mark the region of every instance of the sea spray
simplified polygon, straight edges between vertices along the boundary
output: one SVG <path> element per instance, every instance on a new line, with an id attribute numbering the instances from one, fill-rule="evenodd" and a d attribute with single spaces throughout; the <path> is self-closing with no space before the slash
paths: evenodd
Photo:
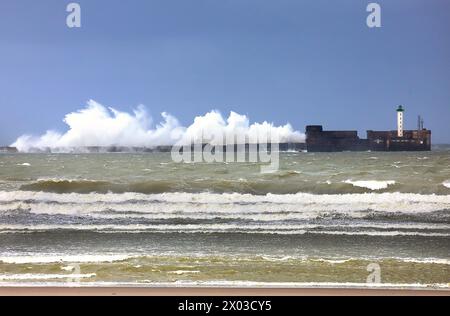
<path id="1" fill-rule="evenodd" d="M 82 148 L 94 146 L 152 147 L 177 144 L 204 143 L 204 134 L 235 134 L 250 138 L 256 135 L 263 135 L 278 134 L 281 142 L 305 142 L 304 134 L 294 130 L 290 124 L 279 126 L 266 122 L 250 124 L 248 117 L 231 111 L 227 120 L 216 109 L 202 116 L 197 116 L 189 127 L 182 126 L 176 117 L 164 112 L 162 114 L 163 121 L 154 126 L 144 106 L 140 105 L 134 110 L 132 114 L 120 111 L 111 107 L 108 108 L 93 100 L 89 100 L 85 108 L 66 115 L 63 121 L 68 125 L 68 130 L 64 133 L 49 130 L 41 136 L 25 135 L 20 136 L 12 145 L 22 152 L 37 150 L 48 150 L 58 152 L 71 152 L 75 148 Z"/>

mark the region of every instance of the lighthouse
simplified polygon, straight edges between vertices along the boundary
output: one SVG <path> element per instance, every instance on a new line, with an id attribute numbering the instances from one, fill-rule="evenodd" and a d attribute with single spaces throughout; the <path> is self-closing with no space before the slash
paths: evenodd
<path id="1" fill-rule="evenodd" d="M 399 137 L 403 137 L 403 129 L 404 131 L 403 124 L 403 116 L 404 110 L 402 106 L 400 105 L 397 110 L 397 136 Z"/>

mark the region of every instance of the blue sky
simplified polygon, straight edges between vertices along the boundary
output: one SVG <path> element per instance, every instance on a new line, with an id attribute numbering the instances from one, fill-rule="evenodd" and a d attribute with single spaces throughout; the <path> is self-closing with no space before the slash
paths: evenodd
<path id="1" fill-rule="evenodd" d="M 66 130 L 62 119 L 66 113 L 82 108 L 89 99 L 129 112 L 139 104 L 144 104 L 157 122 L 160 112 L 166 111 L 179 118 L 185 126 L 195 117 L 216 108 L 226 115 L 231 110 L 248 115 L 252 122 L 267 120 L 279 125 L 289 121 L 297 130 L 303 131 L 306 124 L 322 124 L 328 129 L 357 129 L 364 138 L 366 129 L 395 129 L 397 104 L 406 106 L 406 128 L 415 128 L 418 114 L 423 115 L 426 127 L 433 129 L 433 143 L 450 143 L 450 0 L 400 0 L 378 1 L 382 9 L 382 28 L 375 29 L 366 27 L 366 5 L 372 1 L 352 0 L 279 0 L 275 1 L 249 0 L 78 0 L 82 10 L 82 28 L 70 30 L 66 25 L 66 5 L 72 1 L 56 0 L 1 0 L 0 5 L 0 144 L 10 144 L 23 133 L 40 134 L 49 129 Z"/>

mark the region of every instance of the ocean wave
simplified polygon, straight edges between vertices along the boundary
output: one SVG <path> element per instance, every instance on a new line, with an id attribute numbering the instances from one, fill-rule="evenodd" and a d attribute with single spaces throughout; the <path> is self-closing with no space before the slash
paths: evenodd
<path id="1" fill-rule="evenodd" d="M 121 261 L 125 260 L 130 258 L 132 256 L 126 255 L 115 255 L 117 254 L 109 255 L 69 255 L 65 254 L 57 255 L 48 255 L 38 254 L 40 255 L 26 256 L 4 256 L 0 257 L 0 262 L 7 263 L 21 264 L 54 263 L 64 263 L 62 262 L 71 263 L 107 263 Z"/>
<path id="2" fill-rule="evenodd" d="M 69 224 L 61 225 L 51 225 L 40 224 L 32 226 L 24 225 L 0 225 L 0 234 L 12 234 L 57 231 L 85 231 L 101 233 L 118 233 L 127 234 L 150 233 L 183 233 L 196 234 L 200 233 L 204 234 L 223 233 L 256 234 L 302 235 L 306 234 L 315 235 L 337 235 L 360 236 L 371 236 L 386 237 L 405 236 L 428 237 L 450 237 L 450 233 L 447 229 L 434 231 L 418 230 L 417 231 L 376 229 L 376 227 L 354 227 L 354 230 L 343 230 L 336 226 L 329 227 L 309 224 L 305 225 L 290 225 L 282 224 L 260 225 L 256 224 L 252 225 L 240 224 L 186 224 L 182 225 L 172 224 L 166 224 L 154 225 L 150 224 L 118 225 L 109 224 L 95 225 L 82 224 L 78 225 Z"/>
<path id="3" fill-rule="evenodd" d="M 154 128 L 148 128 L 147 123 L 153 120 L 148 115 L 144 106 L 140 105 L 134 110 L 132 114 L 107 107 L 93 100 L 89 100 L 85 107 L 76 112 L 68 113 L 63 120 L 68 126 L 68 131 L 63 134 L 52 131 L 38 137 L 27 135 L 21 135 L 11 146 L 17 147 L 20 152 L 30 152 L 42 150 L 46 151 L 68 153 L 80 151 L 84 152 L 90 146 L 108 147 L 114 145 L 121 147 L 153 147 L 161 145 L 179 145 L 195 143 L 200 144 L 207 140 L 202 136 L 208 134 L 212 136 L 212 143 L 222 142 L 222 138 L 218 135 L 232 135 L 244 140 L 263 139 L 273 140 L 275 136 L 278 142 L 304 142 L 305 138 L 304 134 L 294 130 L 290 124 L 275 126 L 266 122 L 250 124 L 247 116 L 231 111 L 227 119 L 220 112 L 213 110 L 202 116 L 195 117 L 192 124 L 186 127 L 182 126 L 176 118 L 165 112 L 161 113 L 163 120 Z M 86 128 L 86 122 L 93 122 Z"/>
<path id="4" fill-rule="evenodd" d="M 254 286 L 263 285 L 267 287 L 309 285 L 333 286 L 344 287 L 358 285 L 370 287 L 426 287 L 430 288 L 445 287 L 450 266 L 448 260 L 437 258 L 426 258 L 417 260 L 406 258 L 383 258 L 369 257 L 363 258 L 341 257 L 312 257 L 245 255 L 246 254 L 220 255 L 197 254 L 191 255 L 137 254 L 126 259 L 112 262 L 72 262 L 63 253 L 59 257 L 68 259 L 60 262 L 0 263 L 1 267 L 8 270 L 8 274 L 0 274 L 1 285 L 15 281 L 22 285 L 28 282 L 32 284 L 54 282 L 65 282 L 79 278 L 78 286 L 85 284 L 108 284 L 117 285 L 122 284 L 146 286 L 200 286 L 204 285 L 215 286 Z M 382 267 L 382 279 L 384 283 L 372 284 L 364 283 L 367 277 L 366 267 L 374 262 Z M 62 269 L 68 272 L 74 269 L 65 269 L 68 264 L 78 264 L 84 274 L 54 273 Z M 26 257 L 32 257 L 31 253 Z M 27 262 L 23 259 L 19 262 Z"/>
<path id="5" fill-rule="evenodd" d="M 112 207 L 120 211 L 119 205 L 128 203 L 128 210 L 133 211 L 132 204 L 136 207 L 136 211 L 142 210 L 151 212 L 153 207 L 155 211 L 166 207 L 170 210 L 170 205 L 179 204 L 178 210 L 183 211 L 191 205 L 192 210 L 198 212 L 198 207 L 214 207 L 216 212 L 228 212 L 242 208 L 247 211 L 267 212 L 274 210 L 289 212 L 340 211 L 344 212 L 361 211 L 377 211 L 393 213 L 398 212 L 409 213 L 432 212 L 450 209 L 450 195 L 426 195 L 407 193 L 373 193 L 351 194 L 338 194 L 322 195 L 305 193 L 289 194 L 274 194 L 258 195 L 234 193 L 185 193 L 179 192 L 155 194 L 127 193 L 116 194 L 112 193 L 100 194 L 96 193 L 82 194 L 72 193 L 62 194 L 28 191 L 0 191 L 0 205 L 3 211 L 10 209 L 9 203 L 22 203 L 14 206 L 28 209 L 33 204 L 45 203 L 50 204 L 62 204 L 61 209 L 65 209 L 70 213 L 70 208 L 79 205 L 85 206 L 94 203 L 100 211 L 104 207 Z M 65 208 L 63 204 L 74 204 Z"/>
<path id="6" fill-rule="evenodd" d="M 196 267 L 188 263 L 204 263 L 208 264 L 212 262 L 241 262 L 294 263 L 292 262 L 305 263 L 346 264 L 356 264 L 368 262 L 389 263 L 395 262 L 400 263 L 435 264 L 442 265 L 450 265 L 450 260 L 442 258 L 421 258 L 399 257 L 378 257 L 376 256 L 363 258 L 349 257 L 323 257 L 307 256 L 285 255 L 243 255 L 239 254 L 223 255 L 214 255 L 202 253 L 191 254 L 187 256 L 176 254 L 171 255 L 158 253 L 149 253 L 143 254 L 139 253 L 129 254 L 100 254 L 96 255 L 84 254 L 71 255 L 62 253 L 60 254 L 40 254 L 0 256 L 0 263 L 7 264 L 58 264 L 62 270 L 73 271 L 73 267 L 69 264 L 93 264 L 116 263 L 127 264 L 136 268 L 142 267 L 149 262 L 153 263 L 164 262 L 182 262 L 184 269 Z"/>
<path id="7" fill-rule="evenodd" d="M 437 264 L 450 265 L 450 260 L 446 259 L 438 258 L 425 258 L 421 259 L 415 258 L 400 258 L 402 259 L 397 259 L 405 262 L 415 263 L 424 264 Z"/>
<path id="8" fill-rule="evenodd" d="M 306 289 L 310 288 L 315 289 L 380 289 L 384 289 L 433 290 L 448 290 L 450 287 L 449 283 L 375 283 L 353 282 L 272 282 L 220 280 L 205 281 L 191 280 L 179 280 L 172 282 L 164 281 L 145 280 L 136 282 L 118 281 L 114 282 L 110 281 L 95 281 L 83 283 L 78 282 L 68 283 L 64 282 L 64 286 L 79 287 L 79 288 L 88 287 L 118 287 L 133 286 L 159 288 L 190 288 L 194 287 L 227 288 L 253 288 L 293 289 L 295 288 Z M 2 282 L 1 286 L 10 287 L 33 286 L 40 286 L 55 287 L 62 286 L 60 282 L 53 281 L 49 280 L 41 283 L 31 282 L 25 282 L 18 280 L 14 282 Z"/>
<path id="9" fill-rule="evenodd" d="M 171 185 L 172 183 L 168 181 L 149 181 L 129 184 L 115 183 L 104 181 L 91 180 L 57 179 L 50 179 L 48 180 L 42 180 L 21 186 L 21 190 L 38 191 L 60 193 L 89 193 L 93 192 L 100 193 L 106 193 L 110 192 L 119 193 L 131 192 L 146 193 L 158 193 L 169 192 L 176 189 L 176 185 Z"/>
<path id="10" fill-rule="evenodd" d="M 226 281 L 222 280 L 206 281 L 189 281 L 181 280 L 174 283 L 179 287 L 190 287 L 194 286 L 213 287 L 227 287 L 250 288 L 325 288 L 325 289 L 329 288 L 333 289 L 338 288 L 346 289 L 357 288 L 355 289 L 367 288 L 390 289 L 446 289 L 450 288 L 449 283 L 435 283 L 431 284 L 415 283 L 381 283 L 335 282 L 266 282 L 244 281 Z M 173 284 L 156 282 L 151 282 L 147 284 L 163 286 L 174 286 Z"/>
<path id="11" fill-rule="evenodd" d="M 344 183 L 352 184 L 354 186 L 358 187 L 367 188 L 371 190 L 377 190 L 386 189 L 390 186 L 395 184 L 397 182 L 393 180 L 382 181 L 370 180 L 363 180 L 353 181 L 349 179 L 349 180 L 344 181 Z"/>
<path id="12" fill-rule="evenodd" d="M 74 193 L 64 194 L 37 192 L 15 191 L 11 192 L 0 192 L 0 234 L 18 234 L 57 231 L 86 231 L 98 233 L 119 233 L 128 234 L 151 233 L 187 233 L 191 234 L 210 233 L 267 234 L 292 235 L 354 235 L 396 237 L 394 236 L 450 237 L 450 196 L 409 194 L 399 193 L 375 193 L 332 195 L 317 195 L 301 193 L 290 195 L 258 195 L 230 193 L 167 193 L 146 195 L 137 193 L 109 194 L 78 194 Z"/>
<path id="13" fill-rule="evenodd" d="M 17 164 L 17 166 L 31 166 L 31 164 L 29 163 L 19 163 L 21 164 Z"/>
<path id="14" fill-rule="evenodd" d="M 0 274 L 0 281 L 23 280 L 42 280 L 65 279 L 78 279 L 91 278 L 96 276 L 96 274 L 95 273 L 87 274 L 36 274 L 26 273 L 24 274 Z"/>
<path id="15" fill-rule="evenodd" d="M 190 288 L 194 287 L 225 288 L 248 288 L 297 289 L 359 289 L 383 289 L 430 290 L 448 290 L 450 287 L 449 283 L 375 283 L 353 282 L 275 282 L 253 281 L 214 280 L 210 281 L 188 280 L 179 280 L 172 282 L 164 281 L 145 280 L 136 282 L 122 281 L 96 281 L 81 283 L 80 282 L 64 283 L 64 286 L 76 287 L 80 288 L 87 287 L 120 287 L 133 286 L 159 288 Z M 1 285 L 7 287 L 36 286 L 57 287 L 62 283 L 50 280 L 43 282 L 25 282 L 18 280 L 9 280 L 12 282 L 2 282 Z"/>
<path id="16" fill-rule="evenodd" d="M 447 180 L 443 182 L 442 185 L 448 188 L 450 188 L 450 180 Z"/>
<path id="17" fill-rule="evenodd" d="M 202 271 L 194 270 L 177 270 L 173 271 L 170 271 L 167 273 L 172 274 L 180 275 L 185 274 L 196 274 L 201 272 Z"/>
<path id="18" fill-rule="evenodd" d="M 310 234 L 336 235 L 360 236 L 375 236 L 386 237 L 403 236 L 438 237 L 450 237 L 450 233 L 428 233 L 416 232 L 394 231 L 354 231 L 350 232 L 344 231 L 311 231 Z"/>
<path id="19" fill-rule="evenodd" d="M 319 181 L 296 181 L 295 178 L 301 176 L 301 171 L 289 170 L 265 174 L 260 178 L 251 180 L 242 178 L 230 179 L 203 178 L 197 179 L 149 180 L 134 182 L 113 182 L 105 180 L 85 179 L 42 179 L 21 185 L 20 190 L 27 191 L 61 193 L 78 193 L 82 194 L 95 193 L 137 193 L 148 194 L 182 192 L 191 193 L 201 193 L 205 192 L 216 193 L 236 193 L 257 195 L 276 194 L 292 194 L 299 193 L 324 194 L 340 194 L 367 193 L 380 190 L 393 192 L 394 187 L 401 189 L 403 185 L 393 180 L 357 180 L 333 181 L 329 180 Z"/>
<path id="20" fill-rule="evenodd" d="M 106 223 L 143 224 L 147 223 L 164 224 L 221 224 L 232 223 L 272 225 L 278 223 L 289 225 L 295 223 L 313 223 L 314 227 L 324 223 L 329 227 L 334 226 L 333 221 L 341 227 L 353 226 L 378 228 L 425 229 L 450 229 L 450 212 L 445 211 L 400 213 L 396 212 L 382 212 L 356 208 L 351 210 L 344 207 L 340 209 L 326 210 L 330 206 L 314 205 L 284 205 L 261 203 L 246 205 L 224 204 L 218 209 L 218 204 L 172 203 L 152 203 L 92 204 L 76 204 L 68 203 L 64 204 L 17 202 L 0 204 L 0 222 L 36 224 L 41 223 Z"/>
<path id="21" fill-rule="evenodd" d="M 276 173 L 275 174 L 280 178 L 284 178 L 296 176 L 301 175 L 302 173 L 301 171 L 293 170 L 282 170 L 284 171 L 279 171 Z"/>
<path id="22" fill-rule="evenodd" d="M 450 218 L 450 212 L 445 212 L 447 205 L 443 204 L 423 205 L 419 208 L 409 209 L 405 206 L 396 208 L 389 208 L 385 205 L 377 206 L 357 203 L 344 205 L 340 204 L 288 204 L 266 203 L 261 202 L 248 204 L 231 203 L 226 204 L 190 203 L 150 202 L 126 203 L 115 204 L 111 203 L 85 203 L 66 203 L 62 204 L 56 203 L 32 202 L 22 202 L 0 203 L 0 215 L 14 216 L 18 217 L 23 214 L 71 215 L 102 219 L 130 219 L 137 218 L 157 220 L 195 219 L 204 220 L 236 219 L 258 221 L 296 220 L 307 219 L 347 219 L 354 218 L 383 221 L 394 221 L 398 220 L 411 221 L 422 219 L 429 223 L 439 218 L 446 224 Z"/>

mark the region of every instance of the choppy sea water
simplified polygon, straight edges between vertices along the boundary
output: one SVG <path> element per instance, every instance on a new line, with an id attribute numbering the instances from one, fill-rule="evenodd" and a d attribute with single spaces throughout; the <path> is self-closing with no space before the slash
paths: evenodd
<path id="1" fill-rule="evenodd" d="M 375 153 L 281 153 L 279 172 L 262 174 L 258 163 L 174 163 L 168 153 L 124 154 L 0 154 L 0 285 L 35 284 L 102 285 L 120 284 L 149 286 L 168 285 L 274 286 L 369 285 L 366 281 L 371 272 L 366 269 L 371 264 L 378 264 L 382 286 L 450 287 L 450 151 L 445 148 L 431 152 Z"/>

